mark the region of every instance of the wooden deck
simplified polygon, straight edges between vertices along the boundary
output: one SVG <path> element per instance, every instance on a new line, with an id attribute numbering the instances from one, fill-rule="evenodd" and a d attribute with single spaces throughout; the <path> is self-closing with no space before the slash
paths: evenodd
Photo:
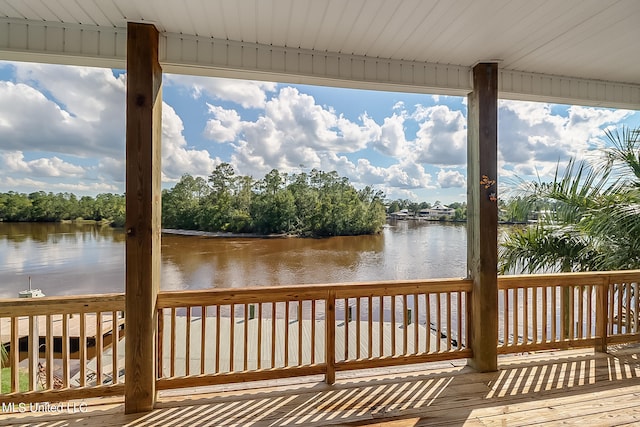
<path id="1" fill-rule="evenodd" d="M 34 413 L 0 415 L 0 425 L 77 426 L 121 426 L 190 425 L 240 426 L 327 425 L 360 426 L 366 425 L 397 426 L 468 425 L 473 426 L 568 425 L 608 426 L 640 424 L 640 346 L 610 349 L 609 355 L 582 350 L 573 350 L 504 357 L 500 359 L 500 371 L 493 373 L 477 373 L 461 362 L 419 367 L 369 370 L 366 377 L 353 372 L 339 377 L 335 385 L 329 386 L 316 379 L 292 379 L 256 384 L 249 389 L 234 385 L 199 391 L 207 393 L 198 394 L 191 390 L 175 390 L 161 394 L 157 408 L 150 413 L 125 415 L 123 402 L 102 400 L 88 401 L 88 413 Z"/>

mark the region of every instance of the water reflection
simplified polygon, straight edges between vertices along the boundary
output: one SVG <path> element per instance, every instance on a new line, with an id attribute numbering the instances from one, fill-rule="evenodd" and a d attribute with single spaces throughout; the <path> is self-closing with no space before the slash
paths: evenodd
<path id="1" fill-rule="evenodd" d="M 165 235 L 162 239 L 162 256 L 161 289 L 198 289 L 216 287 L 239 287 L 273 285 L 448 277 L 463 277 L 466 269 L 466 226 L 459 224 L 401 221 L 386 228 L 382 234 L 374 236 L 355 236 L 324 239 L 236 239 Z M 91 225 L 57 224 L 30 224 L 0 223 L 0 297 L 15 297 L 20 290 L 25 289 L 30 275 L 35 287 L 40 287 L 48 295 L 59 295 L 116 292 L 124 292 L 124 234 L 121 230 Z"/>

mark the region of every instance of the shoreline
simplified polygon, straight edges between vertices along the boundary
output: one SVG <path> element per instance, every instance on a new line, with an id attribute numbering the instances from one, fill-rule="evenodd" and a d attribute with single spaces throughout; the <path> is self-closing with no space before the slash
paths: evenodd
<path id="1" fill-rule="evenodd" d="M 162 228 L 160 233 L 169 235 L 188 236 L 207 237 L 230 238 L 263 238 L 267 239 L 274 238 L 296 238 L 299 236 L 286 234 L 273 234 L 267 235 L 252 233 L 242 233 L 220 232 L 211 232 L 195 230 L 174 229 Z"/>

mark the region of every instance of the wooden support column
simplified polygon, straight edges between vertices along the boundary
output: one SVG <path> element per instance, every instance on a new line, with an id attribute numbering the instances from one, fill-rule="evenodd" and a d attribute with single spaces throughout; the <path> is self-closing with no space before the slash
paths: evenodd
<path id="1" fill-rule="evenodd" d="M 474 354 L 469 364 L 480 372 L 497 371 L 498 309 L 497 269 L 497 233 L 498 215 L 497 192 L 497 106 L 498 68 L 496 63 L 479 63 L 473 69 L 473 90 L 468 97 L 468 166 L 468 222 L 467 237 L 468 252 L 467 261 L 469 278 L 473 280 L 473 286 L 471 302 L 470 344 Z"/>
<path id="2" fill-rule="evenodd" d="M 154 25 L 129 23 L 127 30 L 126 152 L 126 296 L 125 413 L 132 413 L 153 410 L 156 396 L 155 388 L 156 372 L 156 302 L 160 279 L 161 189 L 161 139 L 162 71 L 158 61 L 158 48 L 159 34 Z"/>

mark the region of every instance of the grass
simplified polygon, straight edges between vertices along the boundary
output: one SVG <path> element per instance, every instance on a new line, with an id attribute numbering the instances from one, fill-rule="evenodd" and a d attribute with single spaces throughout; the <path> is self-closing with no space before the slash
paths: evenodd
<path id="1" fill-rule="evenodd" d="M 11 386 L 10 382 L 11 376 L 11 368 L 7 367 L 1 369 L 1 393 L 5 394 L 11 392 Z M 29 386 L 28 373 L 20 370 L 18 374 L 19 378 L 19 391 L 27 391 Z"/>

